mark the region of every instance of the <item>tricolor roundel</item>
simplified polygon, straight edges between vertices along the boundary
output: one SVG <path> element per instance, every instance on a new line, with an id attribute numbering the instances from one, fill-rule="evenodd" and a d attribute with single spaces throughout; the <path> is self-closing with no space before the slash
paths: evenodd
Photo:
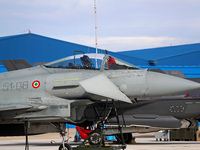
<path id="1" fill-rule="evenodd" d="M 32 87 L 36 89 L 40 87 L 40 81 L 37 80 L 32 83 Z"/>

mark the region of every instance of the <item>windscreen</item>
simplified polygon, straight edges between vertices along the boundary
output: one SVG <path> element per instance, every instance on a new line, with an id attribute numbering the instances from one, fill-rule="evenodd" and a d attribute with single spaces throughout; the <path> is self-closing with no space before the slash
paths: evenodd
<path id="1" fill-rule="evenodd" d="M 102 61 L 103 61 L 104 55 L 102 54 L 97 54 L 99 55 L 93 54 L 83 54 L 79 55 L 76 55 L 64 58 L 47 64 L 45 66 L 49 68 L 56 68 L 73 69 L 100 69 Z"/>

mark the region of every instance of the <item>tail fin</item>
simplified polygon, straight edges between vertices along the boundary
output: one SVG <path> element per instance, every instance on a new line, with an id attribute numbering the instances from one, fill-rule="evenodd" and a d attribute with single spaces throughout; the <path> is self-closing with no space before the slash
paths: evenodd
<path id="1" fill-rule="evenodd" d="M 6 67 L 7 71 L 10 71 L 22 69 L 33 67 L 27 60 L 23 59 L 17 59 L 15 60 L 1 60 L 1 61 L 4 65 Z"/>

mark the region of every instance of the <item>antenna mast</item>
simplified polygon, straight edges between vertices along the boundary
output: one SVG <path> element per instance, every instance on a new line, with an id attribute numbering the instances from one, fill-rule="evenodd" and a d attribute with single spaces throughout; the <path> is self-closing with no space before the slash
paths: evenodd
<path id="1" fill-rule="evenodd" d="M 95 18 L 95 41 L 96 51 L 96 55 L 98 53 L 97 50 L 97 17 L 96 4 L 96 0 L 94 0 L 94 4 Z M 96 63 L 96 68 L 98 68 L 97 59 L 95 59 Z"/>

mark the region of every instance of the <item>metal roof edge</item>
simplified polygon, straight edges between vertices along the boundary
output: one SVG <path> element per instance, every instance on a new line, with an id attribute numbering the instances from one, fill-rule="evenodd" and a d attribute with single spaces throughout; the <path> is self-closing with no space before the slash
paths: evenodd
<path id="1" fill-rule="evenodd" d="M 193 43 L 189 44 L 177 45 L 171 46 L 159 47 L 151 48 L 139 49 L 133 50 L 119 51 L 115 53 L 120 53 L 118 54 L 126 52 L 139 51 L 143 51 L 157 49 L 161 49 L 175 47 L 185 46 L 189 46 L 192 45 L 190 46 L 195 45 L 200 45 L 200 43 Z"/>
<path id="2" fill-rule="evenodd" d="M 38 37 L 47 39 L 56 41 L 70 44 L 75 45 L 79 45 L 85 47 L 94 48 L 94 49 L 96 48 L 92 47 L 76 43 L 66 41 L 58 39 L 56 39 L 49 37 L 33 33 L 26 33 L 24 34 L 14 35 L 2 37 L 0 37 L 0 41 L 7 40 L 20 37 L 25 36 L 31 36 L 29 37 L 33 36 L 37 36 Z M 98 50 L 102 50 L 104 49 L 99 49 L 98 47 Z"/>
<path id="3" fill-rule="evenodd" d="M 26 34 L 12 35 L 8 36 L 0 37 L 0 41 L 6 40 L 19 37 L 26 35 L 29 35 L 29 33 L 26 33 Z"/>

